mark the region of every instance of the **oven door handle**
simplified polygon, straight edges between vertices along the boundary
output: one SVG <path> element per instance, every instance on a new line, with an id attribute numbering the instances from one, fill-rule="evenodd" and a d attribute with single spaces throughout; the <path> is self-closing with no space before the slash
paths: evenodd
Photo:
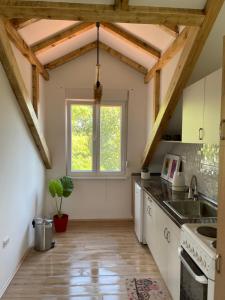
<path id="1" fill-rule="evenodd" d="M 207 285 L 208 283 L 208 279 L 203 275 L 200 276 L 196 274 L 188 263 L 182 255 L 183 250 L 180 246 L 178 249 L 178 253 L 181 261 L 185 267 L 186 269 L 196 282 L 200 283 L 201 284 Z"/>

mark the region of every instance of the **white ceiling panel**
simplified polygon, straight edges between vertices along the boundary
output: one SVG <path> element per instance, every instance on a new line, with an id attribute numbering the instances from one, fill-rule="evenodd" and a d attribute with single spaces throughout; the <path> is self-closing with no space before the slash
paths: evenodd
<path id="1" fill-rule="evenodd" d="M 19 31 L 19 32 L 29 46 L 47 37 L 52 35 L 57 32 L 66 28 L 74 24 L 79 22 L 75 21 L 71 21 L 53 20 L 41 20 L 39 21 L 34 23 L 27 26 L 20 30 Z"/>
<path id="2" fill-rule="evenodd" d="M 125 55 L 147 68 L 149 68 L 155 64 L 156 60 L 149 55 L 144 52 L 145 51 L 140 50 L 140 51 L 136 48 L 129 44 L 123 40 L 103 30 L 101 30 L 100 35 L 100 40 L 104 43 L 105 43 L 109 46 Z"/>
<path id="3" fill-rule="evenodd" d="M 167 49 L 174 39 L 171 35 L 161 29 L 160 26 L 156 25 L 136 24 L 118 23 L 118 25 L 127 31 L 135 35 L 139 38 L 158 49 L 159 49 L 163 52 Z"/>
<path id="4" fill-rule="evenodd" d="M 206 3 L 206 0 L 131 0 L 129 1 L 130 5 L 135 5 L 140 6 L 144 5 L 148 6 L 167 7 L 184 8 L 203 9 Z"/>
<path id="5" fill-rule="evenodd" d="M 70 39 L 56 46 L 51 49 L 39 54 L 37 57 L 38 57 L 42 64 L 45 64 L 62 56 L 66 54 L 87 44 L 96 40 L 96 31 L 94 27 L 93 29 L 78 36 Z"/>

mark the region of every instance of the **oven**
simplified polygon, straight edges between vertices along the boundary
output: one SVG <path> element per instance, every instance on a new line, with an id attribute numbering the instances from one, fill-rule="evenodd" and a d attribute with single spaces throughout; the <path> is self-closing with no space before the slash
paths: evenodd
<path id="1" fill-rule="evenodd" d="M 208 279 L 202 271 L 193 260 L 185 250 L 184 248 L 180 247 L 179 250 L 179 255 L 181 263 L 181 267 L 180 290 L 180 300 L 214 300 L 214 281 Z"/>

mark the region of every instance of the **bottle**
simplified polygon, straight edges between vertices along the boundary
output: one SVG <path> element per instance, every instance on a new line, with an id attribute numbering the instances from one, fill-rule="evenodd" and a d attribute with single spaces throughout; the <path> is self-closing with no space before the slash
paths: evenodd
<path id="1" fill-rule="evenodd" d="M 172 184 L 172 190 L 175 191 L 185 191 L 185 181 L 184 174 L 182 168 L 182 160 L 180 163 L 179 170 L 175 172 Z"/>

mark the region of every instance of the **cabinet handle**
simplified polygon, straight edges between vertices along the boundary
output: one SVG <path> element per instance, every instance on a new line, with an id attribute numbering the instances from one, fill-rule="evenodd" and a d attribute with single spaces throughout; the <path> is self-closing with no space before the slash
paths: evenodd
<path id="1" fill-rule="evenodd" d="M 204 129 L 203 128 L 199 128 L 199 140 L 203 140 L 204 136 Z"/>
<path id="2" fill-rule="evenodd" d="M 164 229 L 164 238 L 167 239 L 167 236 L 166 238 L 168 230 L 167 227 Z"/>
<path id="3" fill-rule="evenodd" d="M 219 274 L 221 271 L 221 256 L 222 255 L 218 254 L 216 256 L 216 272 Z"/>
<path id="4" fill-rule="evenodd" d="M 224 132 L 225 127 L 224 129 L 225 120 L 223 120 L 225 119 L 221 120 L 220 125 L 220 140 L 225 140 L 225 130 Z"/>
<path id="5" fill-rule="evenodd" d="M 147 206 L 147 214 L 149 214 L 149 206 Z"/>
<path id="6" fill-rule="evenodd" d="M 168 231 L 167 234 L 166 238 L 169 244 L 171 242 L 170 237 L 170 231 Z"/>
<path id="7" fill-rule="evenodd" d="M 151 216 L 151 207 L 149 207 L 149 216 Z"/>

